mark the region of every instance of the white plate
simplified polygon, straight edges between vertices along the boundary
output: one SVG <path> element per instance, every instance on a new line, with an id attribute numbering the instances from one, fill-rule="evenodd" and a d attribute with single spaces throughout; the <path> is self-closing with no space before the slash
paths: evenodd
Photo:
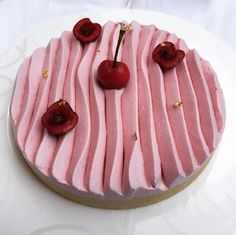
<path id="1" fill-rule="evenodd" d="M 144 11 L 132 10 L 109 10 L 111 11 L 86 12 L 76 16 L 61 19 L 38 28 L 33 32 L 27 34 L 20 40 L 0 55 L 0 147 L 1 151 L 0 170 L 0 234 L 60 235 L 62 234 L 95 235 L 152 235 L 156 234 L 167 235 L 206 235 L 210 234 L 219 235 L 231 235 L 236 234 L 236 155 L 235 140 L 236 133 L 235 122 L 236 118 L 235 63 L 235 53 L 222 41 L 203 29 L 190 23 L 174 17 L 162 14 Z M 31 54 L 33 50 L 40 46 L 45 46 L 51 37 L 59 36 L 63 30 L 71 29 L 78 18 L 87 16 L 102 23 L 108 20 L 125 20 L 130 21 L 134 19 L 144 24 L 155 24 L 160 28 L 175 32 L 178 36 L 183 37 L 191 48 L 195 47 L 203 57 L 210 61 L 217 73 L 225 95 L 227 112 L 227 120 L 225 132 L 218 150 L 218 154 L 200 177 L 184 190 L 171 198 L 157 204 L 140 209 L 117 211 L 96 209 L 83 206 L 66 200 L 49 189 L 38 180 L 31 172 L 13 146 L 9 137 L 7 125 L 7 112 L 16 73 L 20 64 L 25 56 Z"/>

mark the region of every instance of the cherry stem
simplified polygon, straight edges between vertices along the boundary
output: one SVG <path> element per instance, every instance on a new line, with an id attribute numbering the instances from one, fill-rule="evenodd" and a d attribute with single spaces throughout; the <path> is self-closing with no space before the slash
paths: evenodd
<path id="1" fill-rule="evenodd" d="M 112 67 L 115 67 L 117 62 L 118 53 L 121 42 L 124 35 L 126 31 L 127 30 L 121 27 L 119 35 L 118 42 L 116 48 L 115 54 L 113 62 Z"/>

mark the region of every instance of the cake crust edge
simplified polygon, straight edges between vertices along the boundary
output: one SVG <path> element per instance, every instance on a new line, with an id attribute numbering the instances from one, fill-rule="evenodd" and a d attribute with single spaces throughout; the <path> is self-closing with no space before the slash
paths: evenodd
<path id="1" fill-rule="evenodd" d="M 172 188 L 157 195 L 145 196 L 147 197 L 134 198 L 126 200 L 106 200 L 108 199 L 103 200 L 99 199 L 87 198 L 80 196 L 74 194 L 59 185 L 57 185 L 51 181 L 46 177 L 39 172 L 34 169 L 30 167 L 35 174 L 47 187 L 63 197 L 71 201 L 87 206 L 103 209 L 113 209 L 117 210 L 122 209 L 133 209 L 146 206 L 157 203 L 161 201 L 171 197 L 184 189 L 194 181 L 198 178 L 198 177 L 204 170 L 210 161 L 212 157 L 210 157 L 195 173 L 182 183 L 177 185 Z"/>

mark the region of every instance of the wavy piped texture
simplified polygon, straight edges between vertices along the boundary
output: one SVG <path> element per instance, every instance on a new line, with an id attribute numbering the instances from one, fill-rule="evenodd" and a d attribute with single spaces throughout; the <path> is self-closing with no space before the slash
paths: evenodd
<path id="1" fill-rule="evenodd" d="M 85 197 L 123 200 L 135 197 L 143 197 L 159 193 L 184 182 L 200 168 L 209 158 L 219 141 L 223 131 L 225 119 L 225 111 L 223 95 L 215 73 L 208 62 L 202 59 L 195 50 L 189 50 L 184 41 L 173 34 L 158 29 L 154 26 L 143 26 L 136 22 L 131 22 L 132 31 L 127 31 L 119 52 L 118 59 L 126 63 L 130 71 L 130 80 L 126 88 L 119 90 L 104 90 L 97 84 L 97 68 L 102 61 L 114 57 L 120 26 L 112 22 L 108 22 L 103 27 L 102 34 L 99 40 L 83 46 L 73 36 L 72 32 L 63 32 L 60 38 L 52 39 L 46 48 L 39 48 L 29 58 L 25 59 L 18 72 L 10 110 L 14 136 L 19 147 L 28 163 L 34 170 L 43 175 L 59 186 L 68 188 L 74 193 Z M 47 107 L 61 98 L 67 100 L 78 115 L 79 119 L 78 125 L 71 131 L 63 136 L 57 137 L 50 135 L 41 124 L 41 118 Z M 152 53 L 155 47 L 163 41 L 172 41 L 176 47 L 185 51 L 186 55 L 183 61 L 173 69 L 163 72 L 157 63 L 152 60 Z M 180 108 L 173 105 L 179 100 L 184 104 Z M 48 71 L 48 78 L 43 77 L 44 71 Z"/>

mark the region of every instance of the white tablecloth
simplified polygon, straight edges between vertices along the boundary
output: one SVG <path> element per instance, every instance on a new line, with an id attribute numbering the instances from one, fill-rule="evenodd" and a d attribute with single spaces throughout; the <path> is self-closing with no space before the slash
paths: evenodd
<path id="1" fill-rule="evenodd" d="M 151 0 L 86 0 L 0 0 L 0 27 L 1 31 L 0 36 L 0 51 L 5 49 L 24 33 L 25 33 L 36 27 L 37 25 L 42 24 L 48 21 L 62 16 L 75 14 L 82 11 L 97 9 L 100 7 L 113 8 L 117 8 L 143 9 L 161 12 L 177 16 L 200 25 L 205 28 L 206 28 L 226 41 L 232 47 L 236 50 L 236 1 L 234 0 Z"/>

